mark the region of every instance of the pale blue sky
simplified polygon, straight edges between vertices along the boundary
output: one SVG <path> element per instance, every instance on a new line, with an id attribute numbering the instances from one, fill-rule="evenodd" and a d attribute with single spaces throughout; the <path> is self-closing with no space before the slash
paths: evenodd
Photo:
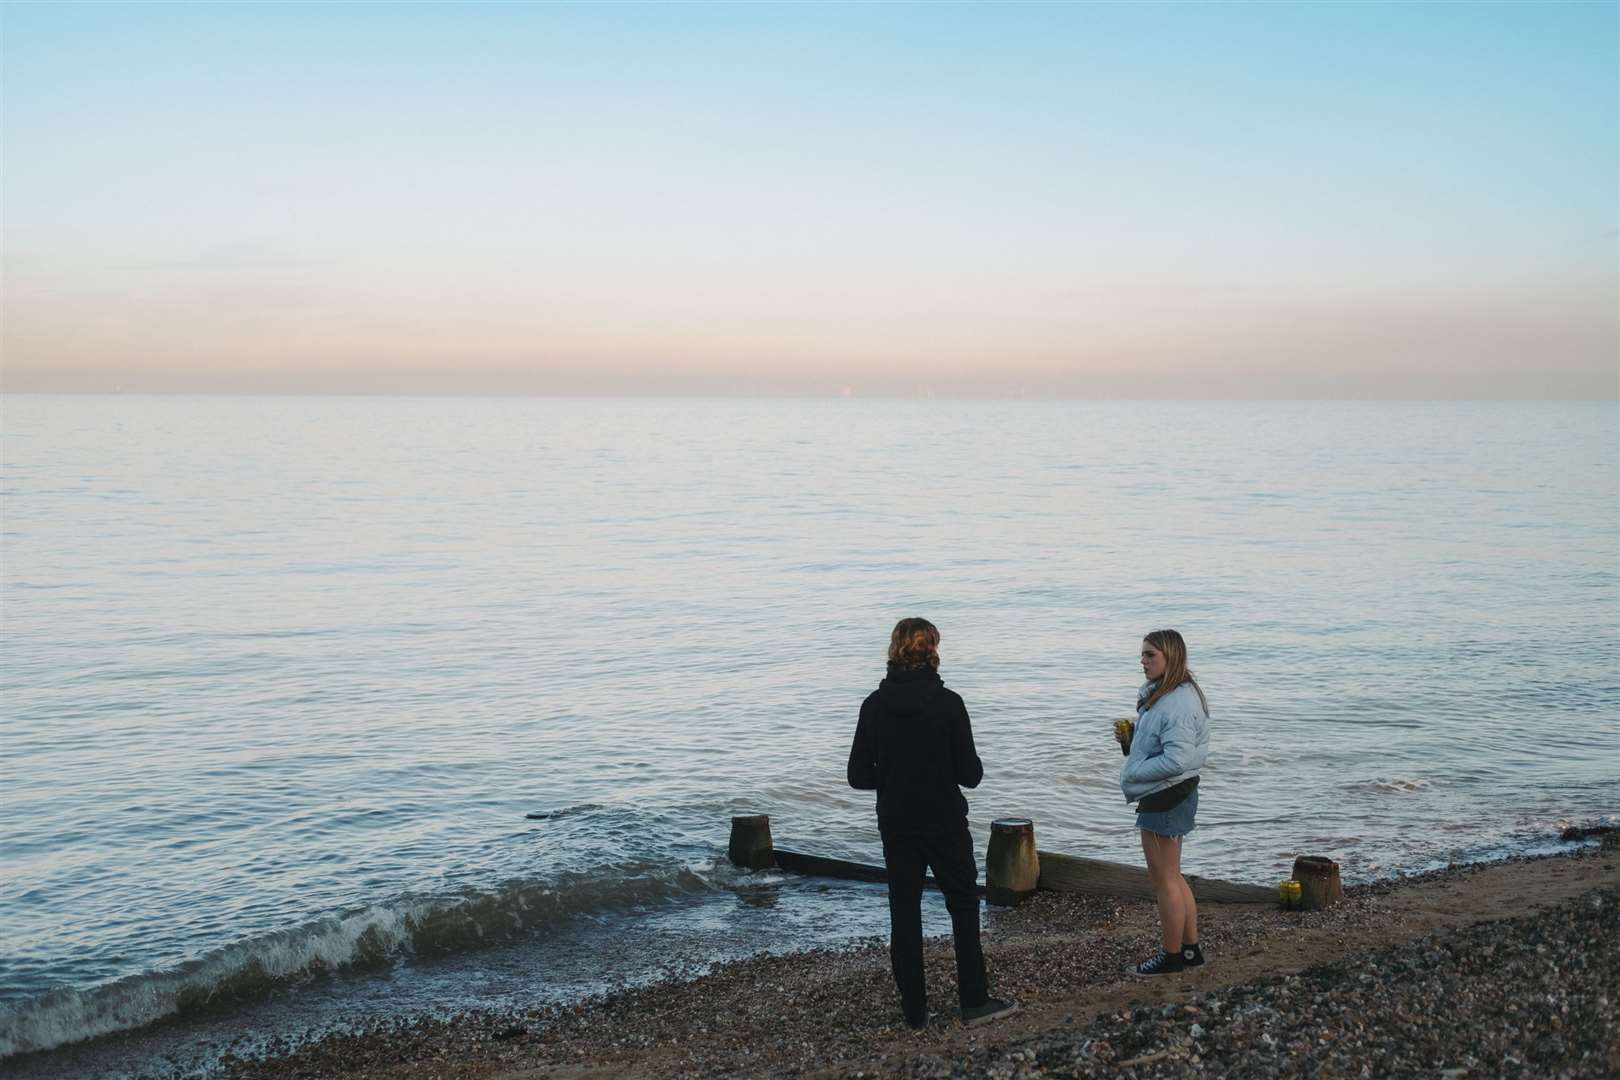
<path id="1" fill-rule="evenodd" d="M 7 4 L 3 10 L 6 389 L 177 389 L 944 393 L 1097 396 L 1614 396 L 1620 383 L 1620 18 L 1616 4 L 1001 5 Z"/>

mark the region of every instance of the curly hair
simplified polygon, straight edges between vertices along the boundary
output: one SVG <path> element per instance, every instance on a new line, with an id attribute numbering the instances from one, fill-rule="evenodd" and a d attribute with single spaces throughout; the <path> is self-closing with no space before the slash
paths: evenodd
<path id="1" fill-rule="evenodd" d="M 898 670 L 938 670 L 939 664 L 938 646 L 940 641 L 939 631 L 931 622 L 922 618 L 906 618 L 899 621 L 892 631 L 888 654 L 888 663 Z"/>

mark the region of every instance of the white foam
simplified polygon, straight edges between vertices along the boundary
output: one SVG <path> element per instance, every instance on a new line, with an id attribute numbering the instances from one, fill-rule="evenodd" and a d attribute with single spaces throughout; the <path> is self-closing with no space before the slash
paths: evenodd
<path id="1" fill-rule="evenodd" d="M 227 1002 L 237 994 L 252 994 L 265 983 L 286 982 L 314 972 L 346 968 L 372 961 L 389 962 L 421 950 L 457 949 L 493 936 L 566 918 L 578 912 L 625 907 L 677 893 L 718 887 L 687 867 L 625 866 L 593 878 L 567 876 L 559 882 L 516 882 L 494 892 L 434 900 L 407 898 L 227 946 L 182 969 L 138 975 L 87 989 L 59 989 L 9 1007 L 0 1007 L 0 1059 L 143 1026 L 219 997 Z"/>
<path id="2" fill-rule="evenodd" d="M 310 926 L 228 946 L 202 960 L 193 969 L 136 976 L 86 990 L 66 989 L 54 991 L 0 1012 L 0 1058 L 139 1027 L 180 1011 L 183 998 L 207 1000 L 233 977 L 248 975 L 276 981 L 314 970 L 344 967 L 354 962 L 362 953 L 360 942 L 368 933 L 385 954 L 398 951 L 409 939 L 409 920 L 419 912 L 417 904 L 398 910 L 377 906 L 336 919 L 324 920 Z"/>

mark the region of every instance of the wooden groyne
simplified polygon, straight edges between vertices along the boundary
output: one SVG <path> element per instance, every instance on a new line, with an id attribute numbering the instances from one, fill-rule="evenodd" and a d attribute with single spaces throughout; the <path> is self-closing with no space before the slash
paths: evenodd
<path id="1" fill-rule="evenodd" d="M 734 815 L 727 855 L 733 865 L 750 870 L 774 868 L 802 875 L 882 883 L 888 880 L 884 867 L 793 851 L 775 846 L 771 836 L 768 814 Z M 931 877 L 924 880 L 929 887 L 937 887 Z"/>
<path id="2" fill-rule="evenodd" d="M 1037 890 L 1113 896 L 1152 898 L 1154 893 L 1146 867 L 1035 849 L 1033 821 L 1025 817 L 993 821 L 990 844 L 985 860 L 985 884 L 979 888 L 991 903 L 1007 907 L 1020 902 Z M 776 868 L 797 874 L 881 883 L 888 881 L 884 867 L 777 848 L 771 838 L 767 814 L 734 816 L 728 853 L 733 864 L 746 869 Z M 1197 900 L 1230 903 L 1278 903 L 1277 888 L 1189 875 L 1184 876 Z M 1327 907 L 1338 898 L 1337 866 L 1329 860 L 1306 856 L 1296 866 L 1308 866 L 1323 884 L 1308 893 L 1308 907 Z M 1325 883 L 1331 872 L 1332 885 Z"/>
<path id="3" fill-rule="evenodd" d="M 830 858 L 780 849 L 776 849 L 774 864 L 782 870 L 803 875 L 883 883 L 887 881 L 887 874 L 883 867 Z"/>
<path id="4" fill-rule="evenodd" d="M 1153 898 L 1155 894 L 1146 867 L 1073 856 L 1043 850 L 1038 853 L 1040 864 L 1039 888 L 1060 892 L 1086 893 L 1096 895 Z M 1195 898 L 1200 901 L 1235 903 L 1277 903 L 1278 894 L 1275 888 L 1232 882 L 1189 874 L 1183 874 Z"/>

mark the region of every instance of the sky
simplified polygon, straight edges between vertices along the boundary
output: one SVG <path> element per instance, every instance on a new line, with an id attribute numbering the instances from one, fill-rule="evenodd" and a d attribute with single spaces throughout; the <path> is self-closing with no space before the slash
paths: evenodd
<path id="1" fill-rule="evenodd" d="M 195 4 L 8 3 L 0 7 L 0 389 L 10 392 L 474 393 L 1151 398 L 1614 398 L 1620 395 L 1620 4 Z"/>

